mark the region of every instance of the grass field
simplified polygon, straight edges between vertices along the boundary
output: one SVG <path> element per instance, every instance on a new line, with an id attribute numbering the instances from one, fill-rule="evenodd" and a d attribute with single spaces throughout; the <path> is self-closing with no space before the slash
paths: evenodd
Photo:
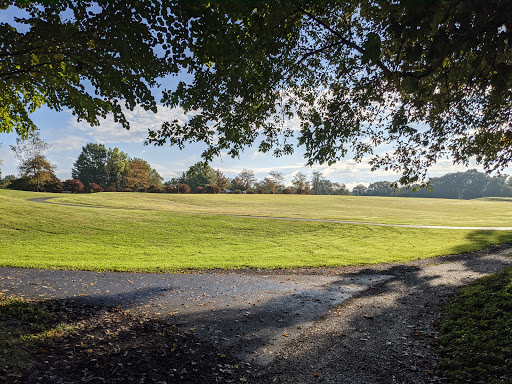
<path id="1" fill-rule="evenodd" d="M 381 223 L 462 226 L 512 226 L 512 199 L 496 200 L 463 200 L 381 197 L 333 196 L 275 195 L 189 195 L 126 193 L 103 193 L 101 194 L 75 195 L 56 195 L 62 196 L 52 202 L 102 207 L 132 209 L 176 213 L 198 213 L 307 218 Z"/>
<path id="2" fill-rule="evenodd" d="M 370 222 L 379 217 L 399 222 L 419 223 L 418 217 L 429 218 L 428 224 L 476 225 L 512 225 L 507 202 L 478 202 L 472 210 L 470 202 L 455 202 L 433 199 L 386 199 L 302 196 L 213 196 L 209 195 L 179 196 L 121 193 L 65 196 L 62 202 L 118 208 L 96 208 L 61 206 L 26 201 L 33 197 L 56 196 L 51 194 L 0 190 L 0 266 L 132 271 L 174 271 L 187 269 L 238 268 L 288 268 L 306 266 L 338 266 L 392 262 L 404 262 L 417 259 L 476 250 L 488 245 L 512 241 L 512 232 L 400 228 L 313 222 L 274 220 L 260 220 L 222 215 L 229 213 L 284 216 L 291 215 L 302 217 L 348 219 Z M 342 203 L 351 207 L 349 216 L 340 217 Z M 409 209 L 414 209 L 414 217 L 404 209 L 404 203 L 410 201 Z M 420 212 L 421 201 L 425 202 L 424 212 Z M 434 221 L 436 215 L 430 211 L 438 212 L 439 222 Z M 360 216 L 355 216 L 358 209 L 364 211 Z M 195 213 L 215 213 L 216 215 L 200 215 Z M 459 211 L 455 208 L 458 204 L 464 208 Z"/>

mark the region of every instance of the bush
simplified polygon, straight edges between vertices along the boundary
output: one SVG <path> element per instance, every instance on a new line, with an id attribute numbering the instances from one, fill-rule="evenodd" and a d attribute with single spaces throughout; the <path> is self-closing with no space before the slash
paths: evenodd
<path id="1" fill-rule="evenodd" d="M 10 184 L 8 184 L 7 188 L 17 190 L 31 190 L 31 188 L 28 182 L 28 179 L 26 178 L 19 178 L 10 182 Z"/>
<path id="2" fill-rule="evenodd" d="M 257 191 L 258 194 L 264 194 L 265 192 L 263 188 L 258 188 Z"/>
<path id="3" fill-rule="evenodd" d="M 201 194 L 205 192 L 205 188 L 201 186 L 198 186 L 196 189 L 196 193 Z"/>
<path id="4" fill-rule="evenodd" d="M 179 184 L 178 187 L 178 193 L 182 193 L 186 194 L 190 193 L 191 189 L 187 184 Z"/>
<path id="5" fill-rule="evenodd" d="M 64 183 L 63 183 L 57 178 L 53 178 L 46 188 L 46 189 L 48 192 L 57 193 L 62 193 L 64 190 Z"/>
<path id="6" fill-rule="evenodd" d="M 116 187 L 111 185 L 112 186 L 108 186 L 105 190 L 107 192 L 117 192 L 117 191 Z"/>
<path id="7" fill-rule="evenodd" d="M 292 194 L 292 190 L 289 188 L 284 188 L 282 191 L 283 194 Z"/>
<path id="8" fill-rule="evenodd" d="M 215 185 L 208 185 L 206 188 L 206 192 L 212 194 L 217 194 L 221 193 L 221 188 L 219 186 Z"/>
<path id="9" fill-rule="evenodd" d="M 164 192 L 167 193 L 176 193 L 176 189 L 174 185 L 166 185 L 164 188 Z"/>
<path id="10" fill-rule="evenodd" d="M 87 189 L 87 191 L 90 191 L 91 193 L 102 192 L 105 190 L 99 185 L 95 183 L 89 183 Z"/>
<path id="11" fill-rule="evenodd" d="M 163 192 L 162 188 L 158 187 L 160 186 L 155 186 L 153 185 L 148 188 L 147 192 L 152 193 L 161 193 Z"/>
<path id="12" fill-rule="evenodd" d="M 66 191 L 70 191 L 73 193 L 79 193 L 84 191 L 84 186 L 82 182 L 80 180 L 76 179 L 69 179 L 64 182 L 64 190 Z"/>
<path id="13" fill-rule="evenodd" d="M 234 192 L 236 194 L 240 194 L 243 192 L 239 189 L 235 189 Z"/>

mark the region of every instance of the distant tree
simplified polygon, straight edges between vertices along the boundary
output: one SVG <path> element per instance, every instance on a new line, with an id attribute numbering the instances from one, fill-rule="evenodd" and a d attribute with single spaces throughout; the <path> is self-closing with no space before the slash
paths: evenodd
<path id="1" fill-rule="evenodd" d="M 122 187 L 122 183 L 124 177 L 128 171 L 129 158 L 127 154 L 119 150 L 116 146 L 115 148 L 109 148 L 107 152 L 107 159 L 105 167 L 105 171 L 107 176 L 107 185 L 115 190 L 121 191 Z"/>
<path id="2" fill-rule="evenodd" d="M 42 140 L 38 132 L 35 132 L 28 135 L 27 139 L 17 138 L 16 141 L 16 145 L 10 147 L 18 161 L 21 165 L 25 161 L 34 157 L 43 155 L 45 151 L 51 147 L 51 145 Z"/>
<path id="3" fill-rule="evenodd" d="M 357 184 L 352 190 L 351 194 L 355 196 L 365 196 L 367 193 L 368 188 L 366 186 L 362 184 Z"/>
<path id="4" fill-rule="evenodd" d="M 150 175 L 150 184 L 155 190 L 162 189 L 163 187 L 163 182 L 162 184 L 163 179 L 160 175 L 155 169 L 151 168 Z"/>
<path id="5" fill-rule="evenodd" d="M 346 188 L 345 184 L 340 183 L 336 182 L 332 182 L 330 186 L 329 193 L 327 194 L 334 195 L 350 195 L 350 191 Z"/>
<path id="6" fill-rule="evenodd" d="M 216 185 L 221 189 L 219 190 L 225 190 L 229 185 L 229 179 L 225 176 L 223 172 L 218 169 L 215 171 L 217 181 Z"/>
<path id="7" fill-rule="evenodd" d="M 238 189 L 242 191 L 246 191 L 252 189 L 256 180 L 256 178 L 253 170 L 245 168 L 243 168 L 241 172 L 232 180 L 232 188 L 234 189 Z"/>
<path id="8" fill-rule="evenodd" d="M 8 188 L 10 183 L 11 183 L 16 180 L 16 176 L 14 175 L 7 175 L 1 180 L 0 181 L 0 188 Z"/>
<path id="9" fill-rule="evenodd" d="M 278 171 L 271 171 L 270 173 L 269 171 L 269 176 L 265 178 L 265 182 L 267 185 L 269 189 L 270 193 L 274 194 L 280 192 L 284 189 L 284 181 L 285 179 L 284 174 Z"/>
<path id="10" fill-rule="evenodd" d="M 124 187 L 133 191 L 146 191 L 150 187 L 151 183 L 150 178 L 150 174 L 147 168 L 147 163 L 140 159 L 134 159 L 129 162 L 128 169 L 127 173 L 123 180 Z"/>
<path id="11" fill-rule="evenodd" d="M 305 174 L 301 172 L 297 172 L 293 177 L 292 181 L 292 185 L 294 190 L 296 194 L 309 194 L 310 190 L 311 190 L 311 186 L 308 180 L 308 176 Z"/>
<path id="12" fill-rule="evenodd" d="M 80 193 L 84 191 L 84 186 L 82 182 L 80 180 L 76 179 L 69 179 L 64 182 L 64 190 L 69 191 L 73 193 Z"/>
<path id="13" fill-rule="evenodd" d="M 322 173 L 318 171 L 314 171 L 312 174 L 311 179 L 311 184 L 312 192 L 316 195 L 322 195 L 327 194 L 328 190 L 329 183 L 327 179 L 324 177 Z"/>
<path id="14" fill-rule="evenodd" d="M 198 186 L 199 187 L 204 187 L 212 184 L 216 184 L 217 178 L 215 171 L 211 166 L 203 162 L 197 162 L 188 169 L 186 173 L 186 183 L 190 186 L 192 190 L 196 190 Z"/>
<path id="15" fill-rule="evenodd" d="M 39 191 L 43 191 L 48 184 L 55 178 L 54 172 L 56 168 L 48 162 L 45 157 L 41 155 L 38 155 L 33 158 L 24 161 L 24 163 L 20 165 L 20 171 L 22 178 L 26 179 L 31 190 Z"/>
<path id="16" fill-rule="evenodd" d="M 107 185 L 108 181 L 108 177 L 106 169 L 107 161 L 107 150 L 103 144 L 88 143 L 84 146 L 76 161 L 74 162 L 72 172 L 72 178 L 81 180 L 86 186 L 90 183 L 95 183 L 103 187 Z"/>
<path id="17" fill-rule="evenodd" d="M 366 195 L 371 196 L 391 196 L 395 195 L 395 190 L 392 185 L 394 183 L 392 183 L 388 181 L 379 181 L 377 182 L 371 183 L 368 187 L 366 191 Z"/>
<path id="18" fill-rule="evenodd" d="M 17 183 L 16 184 L 19 189 L 26 189 L 38 191 L 44 190 L 46 185 L 48 185 L 54 177 L 55 168 L 46 158 L 43 153 L 51 146 L 41 139 L 38 133 L 33 133 L 25 140 L 18 138 L 16 140 L 16 145 L 10 147 L 19 163 L 20 178 L 24 180 Z"/>

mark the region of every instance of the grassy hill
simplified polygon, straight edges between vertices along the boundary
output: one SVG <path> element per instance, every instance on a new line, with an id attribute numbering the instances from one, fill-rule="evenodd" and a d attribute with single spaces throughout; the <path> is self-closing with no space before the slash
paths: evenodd
<path id="1" fill-rule="evenodd" d="M 89 195 L 56 195 L 40 193 L 0 190 L 0 266 L 132 271 L 173 271 L 189 269 L 236 268 L 286 268 L 306 266 L 340 266 L 389 262 L 400 262 L 479 249 L 488 245 L 512 241 L 512 232 L 405 228 L 232 217 L 227 214 L 321 218 L 343 220 L 462 225 L 512 226 L 509 202 L 469 201 L 326 196 L 196 195 L 169 195 L 125 193 L 105 193 Z M 59 196 L 59 201 L 85 206 L 79 207 L 37 203 L 26 199 L 46 196 Z"/>

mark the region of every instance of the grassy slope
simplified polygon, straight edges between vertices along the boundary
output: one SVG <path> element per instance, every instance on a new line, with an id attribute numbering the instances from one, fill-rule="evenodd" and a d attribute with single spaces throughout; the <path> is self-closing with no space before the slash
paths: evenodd
<path id="1" fill-rule="evenodd" d="M 503 384 L 512 382 L 512 268 L 508 268 L 503 271 L 479 280 L 461 289 L 457 298 L 453 303 L 444 308 L 443 320 L 440 325 L 441 331 L 441 354 L 443 358 L 441 362 L 441 368 L 450 383 L 499 383 Z"/>
<path id="2" fill-rule="evenodd" d="M 55 202 L 116 208 L 128 208 L 164 212 L 225 214 L 309 218 L 382 223 L 467 226 L 512 226 L 511 201 L 481 200 L 463 200 L 381 197 L 333 196 L 271 195 L 190 195 L 123 193 L 104 193 L 85 195 L 61 195 Z"/>
<path id="3" fill-rule="evenodd" d="M 474 250 L 489 245 L 512 240 L 512 232 L 397 228 L 323 223 L 249 219 L 224 216 L 194 215 L 159 211 L 163 200 L 158 200 L 152 210 L 100 209 L 61 206 L 25 201 L 31 197 L 40 197 L 52 195 L 26 192 L 0 190 L 0 265 L 9 266 L 103 270 L 148 271 L 170 271 L 184 269 L 231 268 L 272 268 L 310 266 L 336 266 L 403 261 Z M 122 194 L 122 198 L 143 200 L 161 197 L 156 195 Z M 94 195 L 97 202 L 116 196 L 107 193 Z M 196 202 L 210 201 L 217 196 L 193 196 Z M 91 196 L 81 195 L 72 198 L 90 200 Z M 252 196 L 244 196 L 248 202 Z"/>

